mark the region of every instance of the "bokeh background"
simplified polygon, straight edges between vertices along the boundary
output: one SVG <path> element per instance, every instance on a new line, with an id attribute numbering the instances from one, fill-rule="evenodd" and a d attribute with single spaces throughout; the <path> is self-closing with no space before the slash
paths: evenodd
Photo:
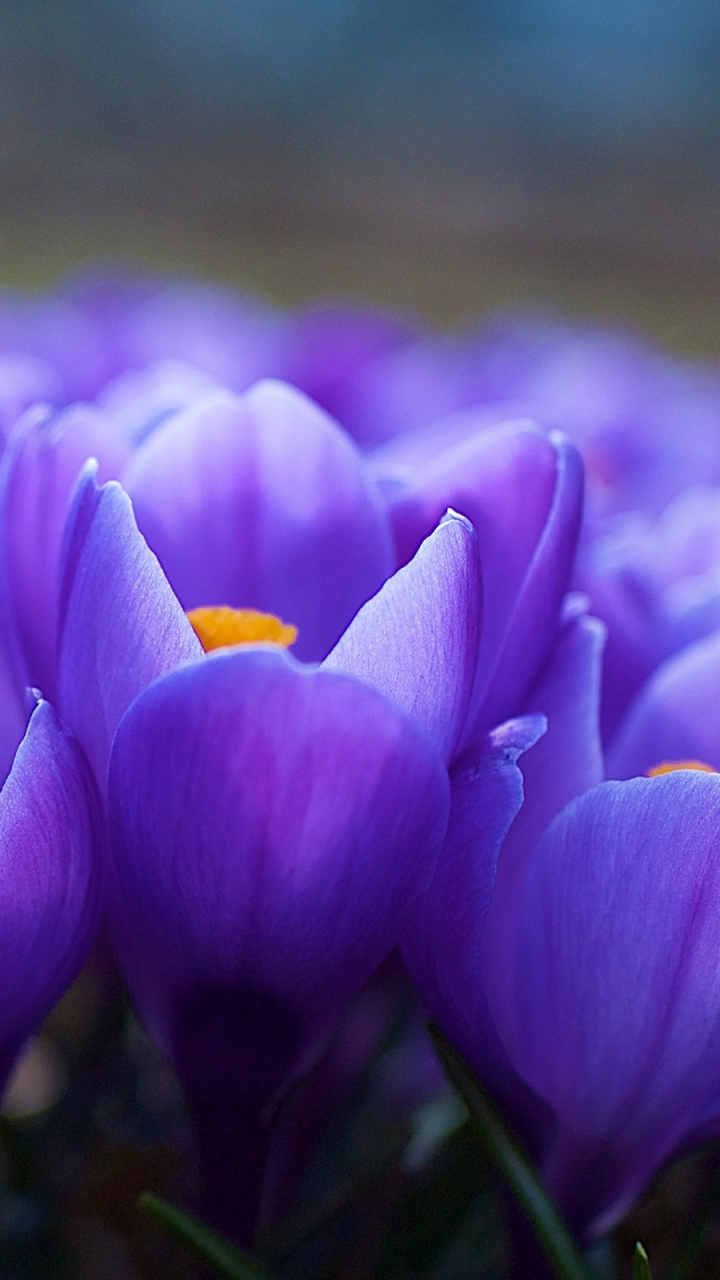
<path id="1" fill-rule="evenodd" d="M 39 286 L 87 260 L 118 258 L 248 285 L 281 302 L 338 294 L 420 312 L 445 325 L 509 304 L 541 301 L 580 314 L 615 316 L 643 327 L 678 349 L 714 352 L 720 347 L 720 174 L 718 170 L 720 7 L 710 0 L 308 0 L 0 0 L 0 281 Z"/>

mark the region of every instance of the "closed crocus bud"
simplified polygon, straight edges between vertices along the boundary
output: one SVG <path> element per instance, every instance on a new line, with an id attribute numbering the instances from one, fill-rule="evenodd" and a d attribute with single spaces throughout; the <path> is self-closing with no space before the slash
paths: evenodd
<path id="1" fill-rule="evenodd" d="M 590 597 L 592 611 L 608 625 L 608 646 L 605 661 L 603 691 L 603 733 L 610 752 L 624 732 L 626 719 L 633 714 L 634 700 L 642 698 L 648 681 L 677 655 L 714 633 L 720 624 L 720 490 L 715 486 L 692 486 L 680 493 L 657 517 L 641 510 L 626 512 L 610 521 L 591 521 L 585 529 L 575 574 L 578 585 Z"/>

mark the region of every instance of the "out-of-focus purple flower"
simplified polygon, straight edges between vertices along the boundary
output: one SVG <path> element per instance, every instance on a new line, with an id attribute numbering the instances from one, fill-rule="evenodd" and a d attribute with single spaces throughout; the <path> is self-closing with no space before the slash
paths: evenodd
<path id="1" fill-rule="evenodd" d="M 344 306 L 317 305 L 282 313 L 252 295 L 216 285 L 105 269 L 71 279 L 52 293 L 37 296 L 6 292 L 0 295 L 0 426 L 6 436 L 20 411 L 41 400 L 57 411 L 76 401 L 101 399 L 111 411 L 131 393 L 137 398 L 135 425 L 147 431 L 156 426 L 166 411 L 188 405 L 200 380 L 241 393 L 260 379 L 280 378 L 303 390 L 362 440 L 377 441 L 371 423 L 356 404 L 355 390 L 377 362 L 415 340 L 418 333 L 404 322 L 382 314 Z"/>
<path id="2" fill-rule="evenodd" d="M 676 732 L 669 704 L 665 718 L 655 691 L 677 680 L 671 673 L 698 665 L 693 655 L 711 652 L 713 635 L 720 625 L 720 490 L 714 487 L 693 487 L 678 495 L 657 520 L 635 512 L 615 521 L 610 529 L 585 538 L 576 575 L 592 596 L 593 608 L 607 622 L 608 638 L 603 695 L 604 729 L 612 770 L 638 730 L 634 727 L 652 703 L 656 708 L 654 732 L 661 734 L 655 749 L 682 759 L 681 738 L 692 737 L 691 722 L 696 718 L 695 756 L 703 745 L 710 750 L 710 763 L 720 762 L 717 746 L 707 735 L 711 715 L 698 720 L 690 698 L 683 717 L 686 733 Z M 706 697 L 712 699 L 719 682 L 710 662 L 704 660 Z M 638 757 L 639 772 L 657 761 L 655 753 L 643 765 Z"/>
<path id="3" fill-rule="evenodd" d="M 456 429 L 476 411 L 496 421 L 525 415 L 549 430 L 558 428 L 578 445 L 586 462 L 591 512 L 598 514 L 636 508 L 657 514 L 684 486 L 720 481 L 720 377 L 714 365 L 668 358 L 650 344 L 617 328 L 562 323 L 550 315 L 527 318 L 518 314 L 446 340 L 421 336 L 367 370 L 355 393 L 363 403 L 362 414 L 374 422 L 378 442 L 444 419 Z"/>
<path id="4" fill-rule="evenodd" d="M 439 335 L 380 312 L 338 305 L 314 305 L 281 312 L 249 294 L 214 285 L 104 270 L 74 278 L 47 295 L 0 295 L 0 421 L 6 434 L 19 410 L 42 398 L 57 410 L 79 399 L 101 400 L 109 411 L 135 397 L 134 430 L 151 432 L 166 413 L 190 403 L 201 381 L 242 393 L 260 379 L 282 379 L 310 395 L 367 449 L 437 421 L 476 412 L 494 423 L 525 415 L 547 430 L 560 429 L 582 449 L 588 472 L 591 509 L 596 513 L 638 509 L 657 514 L 681 489 L 695 483 L 720 483 L 720 377 L 712 364 L 671 359 L 635 335 L 613 327 L 564 323 L 551 315 L 513 315 L 451 335 Z"/>

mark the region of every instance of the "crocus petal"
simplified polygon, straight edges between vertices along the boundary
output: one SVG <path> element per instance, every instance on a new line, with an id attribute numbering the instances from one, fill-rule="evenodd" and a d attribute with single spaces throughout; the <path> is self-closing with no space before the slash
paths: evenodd
<path id="1" fill-rule="evenodd" d="M 720 777 L 692 771 L 621 783 L 605 783 L 577 799 L 554 821 L 538 846 L 524 887 L 521 930 L 514 956 L 505 957 L 515 974 L 511 1000 L 505 983 L 497 994 L 489 983 L 488 994 L 495 1021 L 514 1066 L 554 1110 L 558 1132 L 545 1169 L 546 1180 L 578 1231 L 607 1224 L 625 1209 L 662 1161 L 686 1141 L 697 1125 L 720 1128 L 720 959 L 716 934 L 720 905 Z"/>
<path id="2" fill-rule="evenodd" d="M 599 728 L 599 708 L 604 627 L 594 619 L 571 613 L 562 626 L 541 670 L 524 702 L 523 712 L 545 715 L 548 730 L 523 757 L 524 802 L 512 825 L 502 849 L 492 903 L 486 926 L 486 935 L 491 941 L 494 931 L 506 936 L 512 926 L 520 889 L 535 846 L 549 823 L 571 800 L 603 781 L 603 760 Z"/>
<path id="3" fill-rule="evenodd" d="M 549 439 L 540 432 L 514 425 L 479 432 L 428 462 L 410 477 L 404 492 L 389 493 L 399 562 L 404 563 L 449 505 L 469 518 L 477 530 L 483 571 L 484 613 L 478 672 L 468 730 L 487 728 L 514 711 L 533 676 L 553 633 L 562 597 L 566 589 L 576 543 L 582 500 L 582 465 L 576 450 L 562 439 Z"/>
<path id="4" fill-rule="evenodd" d="M 485 1059 L 484 1030 L 484 996 L 478 970 L 480 940 L 494 882 L 498 851 L 522 802 L 523 790 L 518 757 L 535 743 L 544 730 L 543 717 L 530 717 L 508 722 L 487 735 L 479 746 L 474 766 L 453 773 L 450 819 L 443 847 L 431 884 L 414 909 L 403 934 L 402 955 L 430 1013 L 474 1063 Z"/>
<path id="5" fill-rule="evenodd" d="M 720 632 L 690 646 L 661 665 L 632 704 L 608 753 L 607 773 L 612 778 L 627 778 L 642 774 L 665 761 L 698 760 L 720 770 Z"/>
<path id="6" fill-rule="evenodd" d="M 361 609 L 323 665 L 326 669 L 343 671 L 367 681 L 398 703 L 429 734 L 445 761 L 451 760 L 464 725 L 477 667 L 481 604 L 481 579 L 477 537 L 469 521 L 450 512 L 423 543 L 411 562 L 390 578 L 376 595 Z"/>
<path id="7" fill-rule="evenodd" d="M 297 656 L 308 659 L 324 658 L 358 609 L 380 587 L 392 568 L 388 522 L 364 473 L 361 454 L 335 423 L 301 394 L 280 383 L 265 382 L 241 397 L 219 394 L 204 399 L 162 424 L 136 453 L 123 480 L 133 500 L 139 525 L 159 559 L 185 609 L 220 603 L 274 613 L 298 626 Z"/>
<path id="8" fill-rule="evenodd" d="M 93 781 L 78 749 L 60 725 L 49 703 L 38 703 L 0 796 L 0 1084 L 4 1085 L 11 1065 L 26 1037 L 37 1027 L 78 973 L 94 941 L 103 900 L 102 860 L 99 856 L 102 829 Z"/>
<path id="9" fill-rule="evenodd" d="M 103 478 L 118 475 L 127 457 L 127 447 L 113 432 L 108 421 L 91 406 L 77 405 L 57 414 L 46 408 L 32 409 L 15 428 L 3 459 L 0 483 L 0 521 L 2 590 L 17 650 L 15 655 L 21 684 L 35 685 L 52 698 L 56 693 L 56 648 L 58 573 L 63 532 L 73 489 L 80 471 L 89 457 L 97 458 Z"/>
<path id="10" fill-rule="evenodd" d="M 117 732 L 110 767 L 110 820 L 115 850 L 114 933 L 122 965 L 142 1015 L 171 1056 L 191 1093 L 232 1088 L 258 1094 L 276 1089 L 317 1036 L 396 944 L 411 902 L 426 885 L 447 823 L 448 778 L 429 742 L 400 710 L 370 687 L 339 674 L 302 668 L 287 653 L 260 648 L 219 651 L 156 682 L 130 707 Z M 227 1060 L 215 1068 L 197 1052 L 190 1063 L 186 1019 L 191 1020 L 203 1045 L 202 1019 L 214 1000 L 223 1003 Z"/>
<path id="11" fill-rule="evenodd" d="M 151 551 L 137 530 L 129 498 L 116 482 L 97 488 L 90 473 L 82 479 L 68 525 L 61 577 L 58 673 L 61 715 L 83 746 L 94 769 L 99 786 L 104 791 L 110 746 L 117 722 L 136 695 L 154 679 L 173 669 L 181 661 L 201 655 L 201 646 Z"/>
<path id="12" fill-rule="evenodd" d="M 492 723 L 518 706 L 554 633 L 562 599 L 568 587 L 577 541 L 582 511 L 584 476 L 581 458 L 575 447 L 562 437 L 555 435 L 548 443 L 554 454 L 552 461 L 548 456 L 546 465 L 553 467 L 554 483 L 541 534 L 532 552 L 505 631 L 495 666 L 491 661 L 492 646 L 488 640 L 488 653 L 480 657 L 481 681 L 484 663 L 488 673 L 484 690 L 481 682 L 473 697 L 481 704 L 476 714 L 486 723 Z M 493 549 L 497 556 L 498 572 L 502 576 L 502 544 Z M 491 558 L 482 553 L 482 564 Z"/>

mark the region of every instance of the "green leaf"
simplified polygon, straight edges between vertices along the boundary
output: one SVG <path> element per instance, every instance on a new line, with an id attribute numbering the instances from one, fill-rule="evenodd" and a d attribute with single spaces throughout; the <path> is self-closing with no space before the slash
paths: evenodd
<path id="1" fill-rule="evenodd" d="M 500 1170 L 526 1216 L 532 1225 L 545 1252 L 561 1280 L 591 1280 L 589 1271 L 555 1205 L 542 1186 L 535 1171 L 521 1152 L 468 1066 L 437 1026 L 429 1023 L 428 1032 L 447 1076 L 464 1101 L 476 1125 L 487 1153 Z"/>
<path id="2" fill-rule="evenodd" d="M 212 1265 L 218 1272 L 231 1280 L 272 1280 L 264 1267 L 249 1255 L 238 1249 L 223 1237 L 216 1234 L 196 1218 L 183 1212 L 153 1193 L 143 1193 L 138 1203 L 140 1209 L 161 1221 L 175 1236 L 188 1245 L 205 1261 Z"/>
<path id="3" fill-rule="evenodd" d="M 636 1243 L 633 1261 L 632 1280 L 652 1280 L 652 1275 L 647 1254 L 642 1244 L 638 1241 Z"/>

